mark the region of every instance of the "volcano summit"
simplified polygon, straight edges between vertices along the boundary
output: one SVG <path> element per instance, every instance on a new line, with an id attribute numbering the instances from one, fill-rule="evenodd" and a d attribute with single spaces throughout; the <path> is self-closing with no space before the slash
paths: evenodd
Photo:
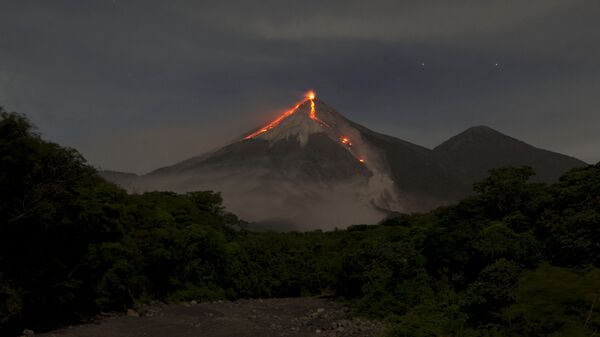
<path id="1" fill-rule="evenodd" d="M 234 142 L 219 149 L 152 172 L 141 177 L 105 172 L 105 177 L 133 191 L 166 190 L 180 192 L 199 190 L 214 190 L 222 193 L 226 207 L 244 219 L 258 226 L 272 226 L 276 229 L 324 229 L 341 228 L 358 223 L 375 223 L 391 212 L 409 212 L 424 211 L 456 201 L 470 194 L 472 184 L 483 177 L 489 169 L 504 166 L 530 165 L 535 169 L 539 181 L 552 182 L 568 169 L 587 165 L 575 158 L 536 148 L 486 127 L 474 127 L 454 137 L 432 150 L 389 136 L 375 132 L 348 119 L 317 98 L 315 92 L 309 92 L 303 100 L 271 122 L 248 133 Z"/>

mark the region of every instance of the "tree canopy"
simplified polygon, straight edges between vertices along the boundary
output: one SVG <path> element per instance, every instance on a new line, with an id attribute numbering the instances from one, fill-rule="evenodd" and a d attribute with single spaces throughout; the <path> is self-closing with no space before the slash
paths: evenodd
<path id="1" fill-rule="evenodd" d="M 76 322 L 102 311 L 124 309 L 155 300 L 171 302 L 198 300 L 301 296 L 330 293 L 352 304 L 357 313 L 386 320 L 390 336 L 591 336 L 600 329 L 599 301 L 600 227 L 600 164 L 567 172 L 558 183 L 548 186 L 527 181 L 534 171 L 527 167 L 497 169 L 475 187 L 475 195 L 459 203 L 427 213 L 391 217 L 377 225 L 359 225 L 330 232 L 259 233 L 246 231 L 242 221 L 224 209 L 220 195 L 209 190 L 189 193 L 153 192 L 133 195 L 102 179 L 78 152 L 43 140 L 24 115 L 2 111 L 0 115 L 0 335 L 14 335 L 26 328 L 42 330 Z"/>

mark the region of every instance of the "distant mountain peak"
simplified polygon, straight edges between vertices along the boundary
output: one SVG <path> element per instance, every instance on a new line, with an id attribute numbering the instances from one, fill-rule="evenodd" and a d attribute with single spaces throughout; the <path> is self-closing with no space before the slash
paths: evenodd
<path id="1" fill-rule="evenodd" d="M 568 156 L 537 148 L 520 140 L 502 133 L 487 126 L 482 125 L 469 128 L 439 145 L 432 150 L 447 165 L 458 169 L 464 176 L 469 177 L 473 180 L 481 179 L 487 175 L 489 169 L 507 166 L 518 166 L 525 165 L 533 167 L 537 173 L 536 180 L 547 182 L 557 180 L 559 176 L 571 168 L 585 166 L 584 162 Z"/>
<path id="2" fill-rule="evenodd" d="M 485 132 L 496 133 L 500 133 L 500 132 L 486 125 L 476 125 L 478 126 L 474 126 L 470 127 L 463 132 Z"/>
<path id="3" fill-rule="evenodd" d="M 498 131 L 486 125 L 480 125 L 471 127 L 456 135 L 434 148 L 434 151 L 455 151 L 465 147 L 484 147 L 488 145 L 493 144 L 504 146 L 517 146 L 532 147 L 532 146 L 512 137 Z"/>

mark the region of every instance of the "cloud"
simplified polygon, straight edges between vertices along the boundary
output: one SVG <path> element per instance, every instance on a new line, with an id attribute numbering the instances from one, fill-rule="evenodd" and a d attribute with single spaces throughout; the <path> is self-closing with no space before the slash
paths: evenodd
<path id="1" fill-rule="evenodd" d="M 320 97 L 349 117 L 375 129 L 430 146 L 473 124 L 489 124 L 541 147 L 569 150 L 568 154 L 577 155 L 577 144 L 589 149 L 590 138 L 600 146 L 600 141 L 588 129 L 599 122 L 595 91 L 600 82 L 600 32 L 597 16 L 600 4 L 597 0 L 407 1 L 211 1 L 185 1 L 127 0 L 84 2 L 32 0 L 0 3 L 0 95 L 8 109 L 27 113 L 47 138 L 81 149 L 93 164 L 108 168 L 141 172 L 172 163 L 176 158 L 209 150 L 215 139 L 230 139 L 265 122 L 292 103 L 308 88 L 316 89 Z M 144 152 L 135 144 L 145 143 L 167 147 L 172 144 L 174 151 Z M 144 131 L 151 135 L 142 142 Z"/>
<path id="2" fill-rule="evenodd" d="M 269 39 L 295 39 L 322 38 L 363 39 L 388 41 L 409 40 L 437 40 L 451 37 L 462 39 L 471 36 L 479 36 L 507 31 L 538 18 L 542 18 L 571 5 L 577 4 L 577 0 L 485 1 L 468 0 L 450 2 L 445 0 L 411 1 L 381 0 L 365 2 L 361 1 L 319 1 L 311 0 L 299 2 L 272 1 L 206 2 L 199 3 L 183 1 L 177 1 L 177 13 L 191 21 L 207 21 L 223 30 L 240 32 Z"/>

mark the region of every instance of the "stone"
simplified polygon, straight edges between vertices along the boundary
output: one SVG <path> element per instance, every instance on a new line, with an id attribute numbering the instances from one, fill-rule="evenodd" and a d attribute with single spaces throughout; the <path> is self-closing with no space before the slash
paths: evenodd
<path id="1" fill-rule="evenodd" d="M 128 309 L 127 312 L 127 316 L 130 317 L 140 317 L 139 313 L 136 310 L 132 309 Z"/>

